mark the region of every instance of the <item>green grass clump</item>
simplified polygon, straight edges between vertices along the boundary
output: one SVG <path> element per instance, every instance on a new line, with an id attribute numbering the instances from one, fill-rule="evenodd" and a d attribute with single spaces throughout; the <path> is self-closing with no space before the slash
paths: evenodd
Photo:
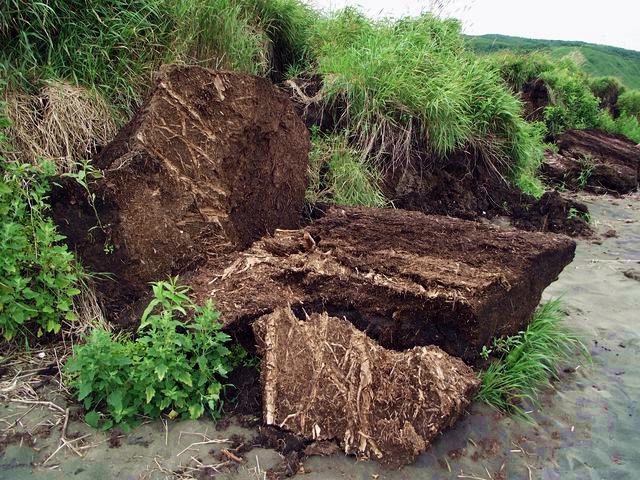
<path id="1" fill-rule="evenodd" d="M 59 79 L 90 87 L 94 87 L 106 95 L 113 103 L 130 111 L 139 94 L 139 86 L 148 83 L 149 65 L 157 65 L 163 58 L 165 45 L 170 42 L 172 17 L 165 0 L 102 0 L 98 1 L 80 0 L 53 0 L 41 2 L 25 2 L 21 0 L 6 0 L 0 7 L 0 64 L 10 87 L 29 91 L 43 79 Z"/>
<path id="2" fill-rule="evenodd" d="M 593 94 L 600 100 L 600 108 L 602 109 L 615 107 L 620 95 L 626 90 L 626 87 L 622 84 L 618 78 L 610 76 L 606 76 L 604 77 L 596 77 L 589 79 L 589 85 Z"/>
<path id="3" fill-rule="evenodd" d="M 74 354 L 65 366 L 65 372 L 73 389 L 87 412 L 85 419 L 91 426 L 107 429 L 117 424 L 126 429 L 138 424 L 139 416 L 158 417 L 164 413 L 170 417 L 199 418 L 206 411 L 215 416 L 219 413 L 224 379 L 234 364 L 232 351 L 227 347 L 230 337 L 221 331 L 220 315 L 211 302 L 199 307 L 188 297 L 188 287 L 177 285 L 177 279 L 153 283 L 153 298 L 142 315 L 137 337 L 133 340 L 121 336 L 115 337 L 109 332 L 99 329 L 94 330 L 85 343 L 74 348 Z"/>
<path id="4" fill-rule="evenodd" d="M 459 23 L 453 20 L 441 20 L 430 15 L 393 21 L 388 20 L 372 21 L 351 8 L 320 20 L 312 41 L 317 70 L 324 78 L 323 96 L 326 106 L 345 105 L 342 127 L 346 123 L 351 142 L 363 156 L 383 164 L 405 165 L 414 157 L 426 151 L 435 156 L 444 157 L 456 150 L 468 147 L 482 153 L 484 158 L 495 169 L 527 189 L 535 184 L 534 193 L 540 193 L 541 185 L 535 181 L 535 173 L 543 156 L 540 139 L 521 117 L 522 106 L 506 87 L 494 68 L 465 50 Z"/>
<path id="5" fill-rule="evenodd" d="M 72 254 L 62 242 L 64 237 L 59 234 L 49 215 L 50 208 L 47 201 L 51 178 L 56 170 L 51 163 L 44 163 L 39 165 L 10 161 L 5 156 L 10 147 L 4 133 L 10 122 L 3 116 L 4 105 L 0 104 L 0 333 L 6 340 L 21 334 L 35 333 L 39 336 L 46 332 L 58 333 L 64 320 L 71 321 L 77 319 L 73 309 L 73 297 L 80 293 L 78 287 L 83 275 Z"/>
<path id="6" fill-rule="evenodd" d="M 305 4 L 296 0 L 192 0 L 185 2 L 177 2 L 179 9 L 176 15 L 179 20 L 174 36 L 183 41 L 177 52 L 186 52 L 186 59 L 204 62 L 210 65 L 260 75 L 275 73 L 282 77 L 289 69 L 298 70 L 308 63 L 307 52 L 311 30 L 318 14 Z"/>
<path id="7" fill-rule="evenodd" d="M 621 114 L 636 117 L 640 119 L 640 90 L 627 90 L 620 95 L 617 102 L 617 106 L 621 113 Z"/>
<path id="8" fill-rule="evenodd" d="M 538 78 L 544 72 L 553 68 L 553 63 L 550 57 L 542 53 L 520 54 L 507 51 L 487 57 L 487 59 L 496 65 L 499 71 L 501 76 L 511 88 L 515 92 L 521 91 L 525 84 Z"/>
<path id="9" fill-rule="evenodd" d="M 640 144 L 640 121 L 638 117 L 629 115 L 625 113 L 621 114 L 619 117 L 614 119 L 608 112 L 603 112 L 600 118 L 600 128 L 601 128 L 609 132 L 622 135 L 635 142 Z"/>
<path id="10" fill-rule="evenodd" d="M 310 153 L 309 186 L 306 193 L 306 200 L 310 203 L 324 202 L 352 206 L 386 207 L 389 203 L 379 188 L 382 181 L 382 175 L 376 167 L 361 157 L 358 153 L 348 146 L 346 138 L 339 135 L 323 136 L 315 132 L 312 137 L 312 143 L 313 147 Z"/>
<path id="11" fill-rule="evenodd" d="M 126 116 L 131 114 L 151 79 L 151 74 L 162 63 L 179 61 L 266 75 L 275 67 L 285 70 L 302 61 L 305 55 L 307 32 L 313 20 L 313 11 L 296 0 L 90 0 L 52 0 L 41 2 L 25 2 L 21 0 L 8 0 L 0 4 L 0 71 L 12 90 L 18 89 L 30 92 L 45 80 L 62 80 L 94 89 L 110 101 L 118 114 Z M 273 52 L 278 52 L 278 59 L 274 58 Z"/>
<path id="12" fill-rule="evenodd" d="M 547 132 L 550 136 L 557 136 L 567 129 L 582 128 L 593 128 L 598 126 L 600 111 L 600 101 L 592 92 L 587 74 L 583 71 L 574 58 L 566 57 L 559 60 L 555 60 L 541 53 L 533 53 L 524 55 L 510 52 L 502 52 L 487 57 L 488 61 L 494 64 L 514 92 L 520 91 L 525 84 L 536 79 L 542 79 L 547 87 L 550 97 L 550 105 L 545 108 L 544 115 Z"/>
<path id="13" fill-rule="evenodd" d="M 490 349 L 483 350 L 483 355 L 486 359 L 491 355 L 496 358 L 480 376 L 482 384 L 477 399 L 502 411 L 525 415 L 524 411 L 520 405 L 521 400 L 536 404 L 538 391 L 542 388 L 550 385 L 550 380 L 557 377 L 557 370 L 562 362 L 570 360 L 576 355 L 588 356 L 588 352 L 576 335 L 570 332 L 562 323 L 564 317 L 559 300 L 553 300 L 541 305 L 537 310 L 532 321 L 525 331 L 514 336 L 496 340 Z"/>

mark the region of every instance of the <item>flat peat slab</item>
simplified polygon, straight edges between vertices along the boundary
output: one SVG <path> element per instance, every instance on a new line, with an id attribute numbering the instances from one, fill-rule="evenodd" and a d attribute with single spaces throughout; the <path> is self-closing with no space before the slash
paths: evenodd
<path id="1" fill-rule="evenodd" d="M 425 345 L 437 345 L 448 353 L 470 361 L 476 360 L 483 346 L 489 344 L 494 337 L 517 333 L 528 324 L 544 290 L 573 258 L 576 244 L 566 236 L 518 231 L 470 221 L 400 210 L 357 207 L 330 207 L 319 221 L 301 230 L 276 231 L 273 237 L 262 239 L 246 251 L 213 260 L 184 281 L 191 284 L 199 301 L 213 298 L 222 312 L 227 331 L 248 346 L 253 346 L 250 324 L 261 316 L 288 305 L 299 315 L 321 312 L 347 319 L 386 348 L 402 350 Z"/>

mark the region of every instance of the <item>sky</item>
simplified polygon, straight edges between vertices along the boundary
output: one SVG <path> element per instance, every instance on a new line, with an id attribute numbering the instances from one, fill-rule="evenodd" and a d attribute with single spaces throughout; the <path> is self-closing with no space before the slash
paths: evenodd
<path id="1" fill-rule="evenodd" d="M 475 35 L 494 33 L 531 38 L 567 40 L 577 40 L 620 47 L 640 51 L 640 0 L 609 0 L 603 1 L 583 0 L 371 0 L 310 0 L 315 6 L 328 10 L 334 10 L 349 5 L 357 5 L 371 17 L 390 16 L 417 15 L 423 11 L 432 11 L 433 6 L 440 6 L 441 15 L 457 17 L 462 21 L 464 33 Z"/>

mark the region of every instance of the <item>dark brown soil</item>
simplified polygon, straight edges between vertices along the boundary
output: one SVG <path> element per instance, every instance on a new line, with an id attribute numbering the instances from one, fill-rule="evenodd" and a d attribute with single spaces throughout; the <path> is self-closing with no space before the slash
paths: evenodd
<path id="1" fill-rule="evenodd" d="M 280 428 L 269 425 L 265 425 L 260 427 L 259 435 L 255 439 L 256 443 L 262 447 L 277 450 L 282 456 L 281 461 L 276 465 L 267 471 L 267 479 L 274 480 L 295 476 L 299 471 L 306 456 L 305 450 L 309 442 L 299 436 Z"/>
<path id="2" fill-rule="evenodd" d="M 337 440 L 344 452 L 366 458 L 374 458 L 391 467 L 398 467 L 412 462 L 442 430 L 452 425 L 470 403 L 479 386 L 479 381 L 474 372 L 459 359 L 451 357 L 437 347 L 420 347 L 402 352 L 387 351 L 346 320 L 315 313 L 305 321 L 300 321 L 288 307 L 261 318 L 253 326 L 262 360 L 263 420 L 268 425 L 276 425 L 309 440 Z"/>
<path id="3" fill-rule="evenodd" d="M 544 110 L 551 102 L 549 90 L 545 82 L 541 79 L 534 79 L 524 85 L 520 93 L 525 109 L 525 119 L 528 121 L 540 121 L 544 120 Z"/>
<path id="4" fill-rule="evenodd" d="M 108 442 L 109 448 L 118 448 L 122 446 L 122 440 L 125 436 L 122 430 L 116 428 L 111 430 L 109 434 Z"/>
<path id="5" fill-rule="evenodd" d="M 321 89 L 323 84 L 321 76 L 317 74 L 309 77 L 299 78 L 288 80 L 278 86 L 293 100 L 296 111 L 308 128 L 319 128 L 321 132 L 330 133 L 336 129 L 345 110 L 344 105 L 334 105 L 329 108 L 323 106 Z"/>
<path id="6" fill-rule="evenodd" d="M 405 210 L 330 207 L 324 216 L 311 225 L 300 231 L 277 231 L 274 237 L 256 242 L 248 251 L 213 260 L 184 281 L 193 286 L 198 302 L 213 298 L 223 315 L 227 331 L 249 349 L 254 345 L 250 325 L 257 318 L 289 304 L 300 314 L 325 311 L 333 316 L 346 318 L 385 347 L 400 350 L 423 345 L 437 345 L 449 353 L 470 361 L 477 359 L 482 347 L 498 336 L 514 334 L 526 326 L 540 300 L 541 293 L 573 258 L 575 242 L 564 236 L 525 232 L 447 217 L 431 216 Z"/>
<path id="7" fill-rule="evenodd" d="M 279 228 L 294 228 L 299 226 L 303 205 L 309 149 L 309 134 L 286 95 L 273 86 L 269 80 L 248 75 L 186 66 L 170 66 L 162 69 L 155 87 L 133 119 L 94 160 L 94 165 L 103 170 L 104 177 L 90 184 L 100 225 L 83 189 L 69 181 L 53 195 L 53 212 L 60 229 L 90 271 L 113 273 L 114 281 L 100 282 L 107 312 L 116 312 L 148 291 L 148 282 L 191 270 L 210 256 L 248 246 L 254 240 Z"/>
<path id="8" fill-rule="evenodd" d="M 567 213 L 573 208 L 581 212 L 588 212 L 587 206 L 566 198 L 556 192 L 547 192 L 540 200 L 524 194 L 516 188 L 509 184 L 494 171 L 468 153 L 459 153 L 444 160 L 436 161 L 421 161 L 406 169 L 389 171 L 386 177 L 386 194 L 397 208 L 421 211 L 425 213 L 452 216 L 470 220 L 491 219 L 497 216 L 507 216 L 513 225 L 523 230 L 558 233 L 562 233 L 573 236 L 589 236 L 592 232 L 588 223 L 580 216 L 571 216 Z"/>
<path id="9" fill-rule="evenodd" d="M 259 371 L 255 368 L 241 366 L 233 370 L 226 379 L 227 386 L 223 394 L 223 404 L 226 415 L 251 416 L 260 418 L 262 401 L 261 396 L 260 376 Z"/>
<path id="10" fill-rule="evenodd" d="M 628 278 L 632 280 L 636 280 L 636 281 L 640 282 L 640 270 L 638 269 L 630 269 L 623 272 L 623 274 Z"/>
<path id="11" fill-rule="evenodd" d="M 549 182 L 574 190 L 583 189 L 597 193 L 605 193 L 624 194 L 637 190 L 640 176 L 640 148 L 633 142 L 621 136 L 594 129 L 585 130 L 571 130 L 564 133 L 557 139 L 559 154 L 548 154 L 542 172 Z"/>

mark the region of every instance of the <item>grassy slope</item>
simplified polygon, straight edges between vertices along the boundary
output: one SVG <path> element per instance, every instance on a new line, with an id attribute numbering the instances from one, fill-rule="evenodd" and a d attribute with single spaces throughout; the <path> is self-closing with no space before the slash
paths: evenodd
<path id="1" fill-rule="evenodd" d="M 558 58 L 577 51 L 584 57 L 585 61 L 583 68 L 589 73 L 595 76 L 616 76 L 627 86 L 631 88 L 640 88 L 640 52 L 615 47 L 575 41 L 541 40 L 490 34 L 479 36 L 466 36 L 467 44 L 478 53 L 490 53 L 502 50 L 511 50 L 519 52 L 528 52 L 541 50 L 549 52 L 552 56 Z"/>

